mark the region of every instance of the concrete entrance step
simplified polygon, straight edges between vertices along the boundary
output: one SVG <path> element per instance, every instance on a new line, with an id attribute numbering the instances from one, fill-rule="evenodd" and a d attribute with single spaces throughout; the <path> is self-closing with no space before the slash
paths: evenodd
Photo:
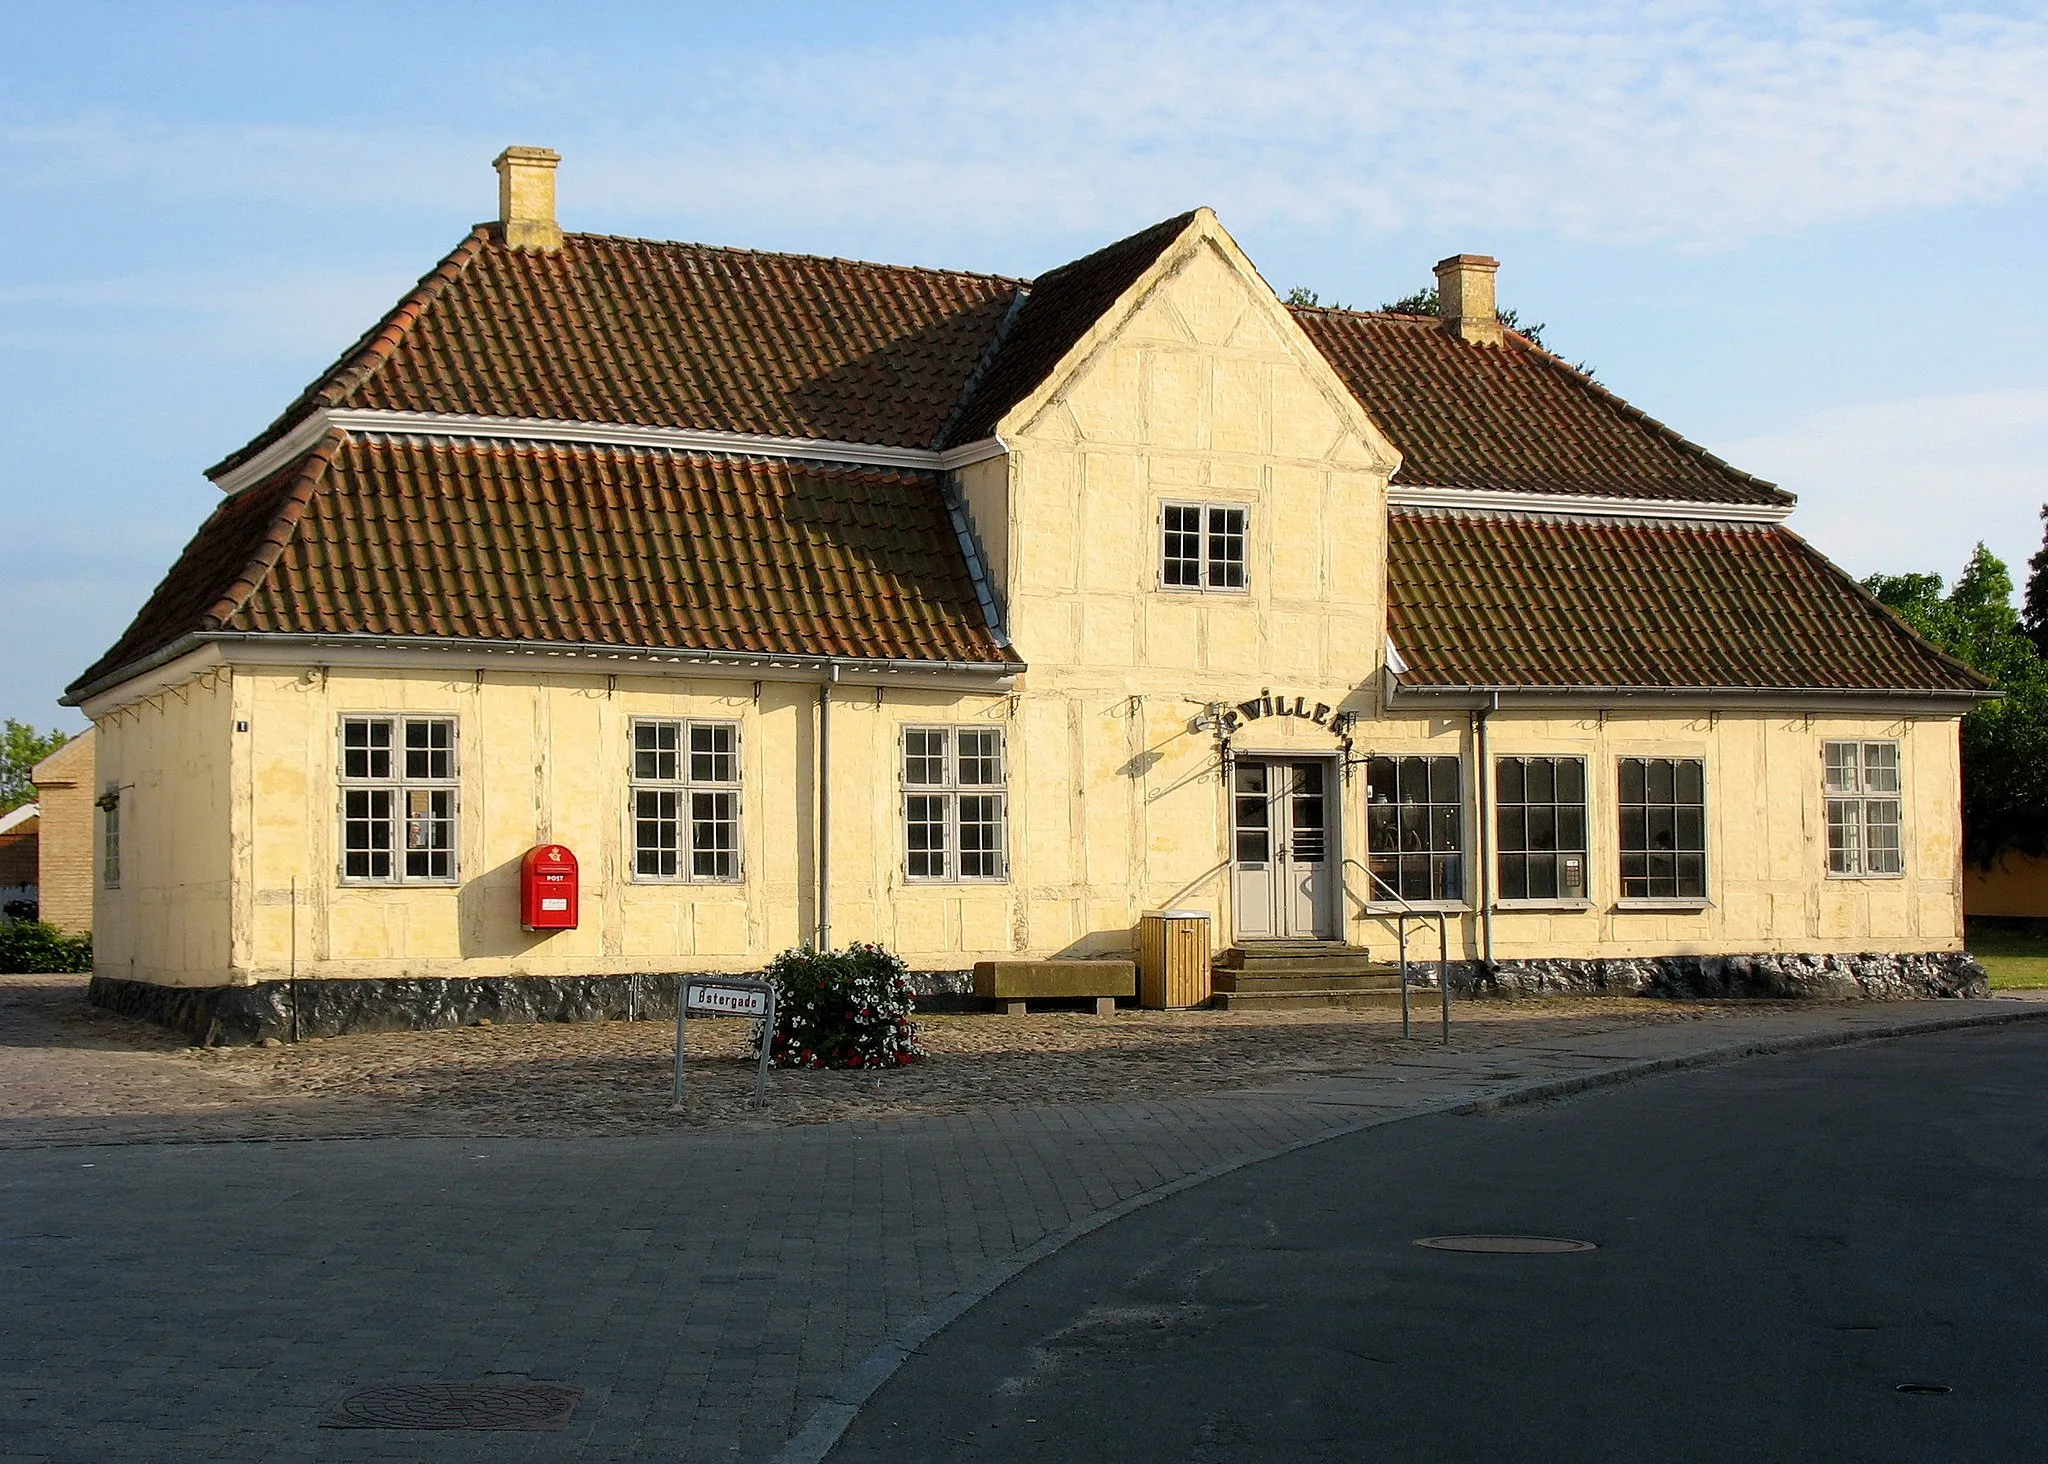
<path id="1" fill-rule="evenodd" d="M 1243 992 L 1218 990 L 1213 997 L 1213 1006 L 1225 1010 L 1252 1011 L 1324 1007 L 1331 1008 L 1398 1007 L 1400 1000 L 1399 986 L 1388 989 L 1319 989 Z M 1411 1000 L 1420 1003 L 1434 999 L 1434 993 L 1411 988 Z"/>
<path id="2" fill-rule="evenodd" d="M 1262 965 L 1250 970 L 1217 969 L 1212 972 L 1213 990 L 1239 993 L 1330 990 L 1399 990 L 1399 969 L 1360 957 L 1287 965 Z"/>
<path id="3" fill-rule="evenodd" d="M 1332 960 L 1366 960 L 1370 954 L 1365 948 L 1338 941 L 1290 940 L 1243 942 L 1221 952 L 1215 964 L 1218 968 L 1251 970 L 1274 965 L 1296 965 L 1309 962 L 1319 963 Z"/>

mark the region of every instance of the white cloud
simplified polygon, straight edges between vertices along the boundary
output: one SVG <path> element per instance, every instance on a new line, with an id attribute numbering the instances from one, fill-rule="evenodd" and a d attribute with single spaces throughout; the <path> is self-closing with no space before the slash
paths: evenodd
<path id="1" fill-rule="evenodd" d="M 2024 581 L 2026 560 L 2042 545 L 2041 507 L 2048 502 L 2048 389 L 1939 397 L 1859 405 L 1815 415 L 1782 432 L 1727 443 L 1727 457 L 1799 494 L 1802 501 L 1790 524 L 1853 573 L 1935 571 L 1952 580 L 1980 538 Z"/>
<path id="2" fill-rule="evenodd" d="M 1825 223 L 2012 196 L 2048 177 L 2048 25 L 2037 19 L 1897 6 L 1665 3 L 1558 6 L 1309 3 L 1251 7 L 1185 1 L 1169 6 L 1076 7 L 993 21 L 974 32 L 868 48 L 715 60 L 654 49 L 597 73 L 569 66 L 570 94 L 517 108 L 523 134 L 538 115 L 571 158 L 562 182 L 566 209 L 587 216 L 619 211 L 763 227 L 827 217 L 908 227 L 1092 231 L 1207 200 L 1232 218 L 1361 230 L 1502 220 L 1574 237 L 1712 247 Z M 323 207 L 445 205 L 449 196 L 489 196 L 480 165 L 503 137 L 423 125 L 343 132 L 281 127 L 163 125 L 105 116 L 0 132 L 0 155 L 20 186 L 73 186 L 80 172 L 116 176 L 180 199 L 226 193 L 286 197 Z"/>

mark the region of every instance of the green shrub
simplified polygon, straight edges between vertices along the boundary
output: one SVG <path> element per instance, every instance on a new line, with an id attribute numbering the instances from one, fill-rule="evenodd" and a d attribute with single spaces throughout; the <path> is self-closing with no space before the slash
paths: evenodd
<path id="1" fill-rule="evenodd" d="M 904 1066 L 924 1056 L 912 1020 L 914 1001 L 903 960 L 878 945 L 857 943 L 842 951 L 788 950 L 775 957 L 765 974 L 777 987 L 776 1028 L 772 1038 L 771 1062 L 780 1067 L 876 1068 Z"/>
<path id="2" fill-rule="evenodd" d="M 86 973 L 92 970 L 92 945 L 90 936 L 70 937 L 54 926 L 43 922 L 15 920 L 0 925 L 0 974 Z"/>

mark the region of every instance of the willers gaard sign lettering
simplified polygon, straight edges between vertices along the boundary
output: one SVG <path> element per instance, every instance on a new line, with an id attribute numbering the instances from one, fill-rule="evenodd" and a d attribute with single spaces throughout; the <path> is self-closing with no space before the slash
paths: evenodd
<path id="1" fill-rule="evenodd" d="M 1353 714 L 1339 712 L 1326 703 L 1310 703 L 1305 696 L 1276 696 L 1267 692 L 1220 711 L 1219 730 L 1226 736 L 1240 729 L 1245 723 L 1267 717 L 1287 717 L 1304 719 L 1325 727 L 1340 736 L 1349 731 Z"/>
<path id="2" fill-rule="evenodd" d="M 775 1023 L 776 993 L 774 986 L 766 981 L 735 978 L 684 977 L 678 999 L 672 1103 L 671 1112 L 683 1113 L 685 1104 L 685 1058 L 687 1018 L 692 1011 L 705 1016 L 739 1016 L 759 1018 L 764 1022 L 756 1084 L 755 1107 L 763 1104 Z"/>

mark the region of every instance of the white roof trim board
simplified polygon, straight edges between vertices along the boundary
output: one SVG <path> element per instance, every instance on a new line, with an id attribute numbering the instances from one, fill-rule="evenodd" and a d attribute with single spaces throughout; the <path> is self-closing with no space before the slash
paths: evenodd
<path id="1" fill-rule="evenodd" d="M 259 482 L 311 450 L 332 429 L 395 436 L 490 439 L 654 448 L 685 452 L 711 452 L 930 471 L 948 471 L 1003 454 L 1008 446 L 995 437 L 944 451 L 712 431 L 540 419 L 366 409 L 321 408 L 308 413 L 292 429 L 255 456 L 212 479 L 222 491 L 231 494 Z"/>
<path id="2" fill-rule="evenodd" d="M 1430 509 L 1487 514 L 1516 513 L 1537 517 L 1670 520 L 1704 522 L 1780 523 L 1791 515 L 1793 504 L 1739 504 L 1685 500 L 1643 499 L 1573 494 L 1552 494 L 1396 485 L 1387 490 L 1390 508 Z"/>
<path id="3" fill-rule="evenodd" d="M 332 429 L 383 435 L 506 440 L 720 453 L 927 471 L 951 471 L 1007 453 L 1009 445 L 997 436 L 944 451 L 750 434 L 543 419 L 323 407 L 308 413 L 294 428 L 258 454 L 213 479 L 223 492 L 233 493 L 259 482 L 311 450 Z M 1393 485 L 1388 490 L 1389 507 L 1476 513 L 1517 513 L 1545 517 L 1760 523 L 1782 523 L 1793 510 L 1788 504 L 1745 504 Z"/>

